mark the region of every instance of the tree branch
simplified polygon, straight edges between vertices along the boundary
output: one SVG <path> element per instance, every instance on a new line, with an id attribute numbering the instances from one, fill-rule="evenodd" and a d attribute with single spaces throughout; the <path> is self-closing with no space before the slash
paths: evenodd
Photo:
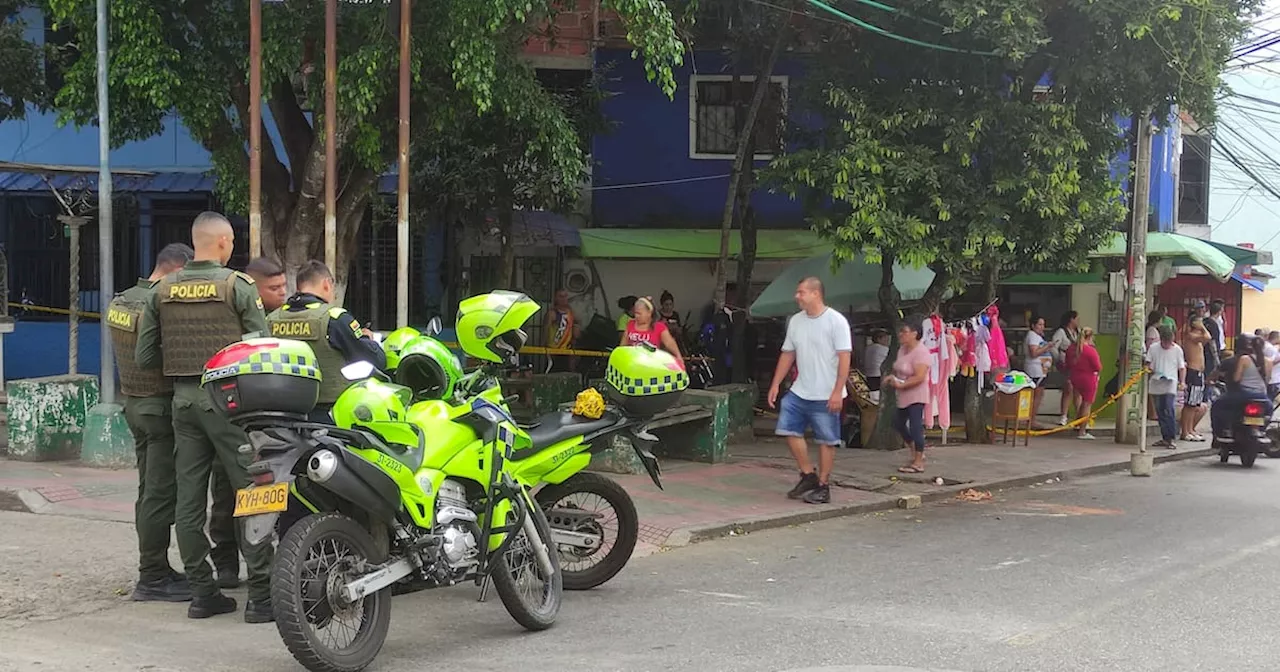
<path id="1" fill-rule="evenodd" d="M 297 172 L 306 160 L 307 152 L 315 138 L 314 129 L 298 102 L 292 83 L 287 78 L 281 78 L 272 85 L 268 106 L 279 131 L 285 153 L 292 168 Z"/>

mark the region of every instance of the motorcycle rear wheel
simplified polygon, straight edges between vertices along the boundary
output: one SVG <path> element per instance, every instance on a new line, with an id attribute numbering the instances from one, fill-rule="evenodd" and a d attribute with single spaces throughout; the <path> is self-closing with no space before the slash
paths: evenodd
<path id="1" fill-rule="evenodd" d="M 616 519 L 616 539 L 606 552 L 598 548 L 583 557 L 578 557 L 572 549 L 559 550 L 565 590 L 588 590 L 608 582 L 623 569 L 631 557 L 638 539 L 638 515 L 633 501 L 624 488 L 612 479 L 593 473 L 578 473 L 558 485 L 550 485 L 538 491 L 536 499 L 555 527 L 555 509 L 566 506 L 581 509 L 582 504 L 571 499 L 578 495 L 592 495 L 605 503 L 613 512 Z M 605 528 L 609 522 L 606 518 L 603 524 L 592 523 L 599 531 L 602 546 L 605 542 Z M 583 532 L 582 528 L 568 531 Z"/>
<path id="2" fill-rule="evenodd" d="M 528 506 L 528 513 L 541 539 L 530 540 L 522 529 L 510 543 L 503 555 L 495 560 L 491 576 L 495 588 L 506 610 L 521 626 L 532 631 L 546 630 L 553 625 L 560 610 L 563 592 L 563 577 L 549 525 L 541 509 L 537 506 Z M 543 577 L 530 543 L 543 543 L 554 571 L 551 577 Z M 527 578 L 540 581 L 542 587 L 526 596 L 521 584 Z"/>
<path id="3" fill-rule="evenodd" d="M 358 575 L 350 566 L 365 560 L 369 565 L 386 562 L 386 556 L 362 525 L 342 514 L 321 514 L 308 516 L 292 525 L 278 545 L 272 575 L 272 602 L 277 628 L 287 648 L 301 665 L 312 672 L 359 672 L 373 662 L 385 642 L 391 618 L 391 589 L 384 589 L 346 606 L 329 594 L 331 589 Z M 323 641 L 324 635 L 339 617 L 353 616 L 357 619 L 351 643 L 337 648 Z"/>

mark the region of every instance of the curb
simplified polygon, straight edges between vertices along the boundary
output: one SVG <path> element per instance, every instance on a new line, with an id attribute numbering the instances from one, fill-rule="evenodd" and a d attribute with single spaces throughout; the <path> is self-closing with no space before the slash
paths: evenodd
<path id="1" fill-rule="evenodd" d="M 0 511 L 40 514 L 45 512 L 49 506 L 49 502 L 36 491 L 29 489 L 6 489 L 0 488 Z"/>
<path id="2" fill-rule="evenodd" d="M 673 531 L 664 546 L 674 548 L 725 537 L 731 533 L 748 533 L 837 518 L 898 509 L 899 496 L 884 496 L 884 500 L 826 507 L 821 507 L 781 515 L 749 517 L 733 522 L 683 528 Z M 1104 474 L 1129 469 L 1130 462 L 1126 460 L 1073 469 L 971 483 L 943 488 L 918 495 L 922 504 L 952 499 L 960 492 L 967 489 L 992 490 L 1018 488 L 1036 484 L 1052 479 L 1066 480 Z M 1153 456 L 1154 464 L 1160 464 L 1217 455 L 1217 451 L 1211 448 L 1202 448 L 1175 453 Z"/>

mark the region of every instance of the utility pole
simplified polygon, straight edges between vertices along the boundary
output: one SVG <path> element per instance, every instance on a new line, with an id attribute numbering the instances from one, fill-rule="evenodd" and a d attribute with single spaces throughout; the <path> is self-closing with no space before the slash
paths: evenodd
<path id="1" fill-rule="evenodd" d="M 332 272 L 337 273 L 336 258 L 336 193 L 337 169 L 336 146 L 336 107 L 337 61 L 336 33 L 337 29 L 337 0 L 326 0 L 325 57 L 325 104 L 324 121 L 325 149 L 324 238 L 324 262 Z"/>
<path id="2" fill-rule="evenodd" d="M 1149 111 L 1145 111 L 1138 116 L 1135 130 L 1136 136 L 1135 167 L 1130 229 L 1127 241 L 1127 274 L 1125 355 L 1120 380 L 1126 381 L 1144 368 L 1145 344 L 1144 321 L 1146 313 L 1147 267 L 1146 260 L 1152 143 L 1152 125 Z M 1143 381 L 1130 388 L 1120 401 L 1117 425 L 1117 442 L 1139 445 L 1139 453 L 1145 455 L 1146 403 L 1146 385 Z"/>
<path id="3" fill-rule="evenodd" d="M 397 257 L 397 272 L 396 327 L 408 326 L 409 285 L 409 164 L 408 155 L 410 124 L 411 48 L 411 0 L 400 0 L 399 33 L 400 60 L 399 67 L 399 105 L 398 168 Z"/>
<path id="4" fill-rule="evenodd" d="M 249 258 L 255 258 L 262 255 L 261 236 L 261 125 L 261 111 L 262 89 L 261 85 L 262 41 L 262 0 L 249 0 L 250 10 L 249 81 L 250 96 L 249 107 Z"/>
<path id="5" fill-rule="evenodd" d="M 107 303 L 114 297 L 112 178 L 109 162 L 110 139 L 109 134 L 108 65 L 108 0 L 97 0 L 97 94 L 100 162 L 98 184 L 98 218 L 100 278 L 99 283 L 100 340 L 100 401 L 104 404 L 113 404 L 115 399 L 115 380 L 113 354 L 110 339 L 107 334 L 105 317 Z"/>

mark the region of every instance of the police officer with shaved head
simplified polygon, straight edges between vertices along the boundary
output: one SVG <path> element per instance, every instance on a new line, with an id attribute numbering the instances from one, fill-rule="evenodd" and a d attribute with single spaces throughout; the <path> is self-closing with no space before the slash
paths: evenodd
<path id="1" fill-rule="evenodd" d="M 135 358 L 137 337 L 141 328 L 144 309 L 160 279 L 183 268 L 194 254 L 190 246 L 174 243 L 159 251 L 152 274 L 114 297 L 108 307 L 106 321 L 116 361 L 126 421 L 134 440 L 139 483 L 135 512 L 135 523 L 139 547 L 139 578 L 132 595 L 134 601 L 182 602 L 191 600 L 191 590 L 186 578 L 171 568 L 168 557 L 175 507 L 174 433 L 171 413 L 173 384 L 159 370 L 144 370 L 138 366 Z"/>
<path id="2" fill-rule="evenodd" d="M 296 280 L 298 292 L 287 299 L 283 306 L 267 316 L 271 334 L 275 337 L 306 341 L 315 353 L 322 377 L 322 383 L 316 408 L 311 419 L 318 422 L 329 422 L 331 408 L 348 383 L 341 374 L 342 366 L 357 361 L 367 361 L 379 369 L 386 369 L 386 357 L 381 347 L 350 313 L 335 304 L 335 281 L 331 271 L 323 262 L 312 260 L 299 269 Z"/>
<path id="3" fill-rule="evenodd" d="M 223 347 L 242 340 L 245 335 L 265 335 L 267 327 L 261 299 L 250 276 L 225 268 L 234 248 L 234 230 L 225 216 L 210 211 L 198 215 L 191 228 L 195 258 L 181 270 L 162 277 L 146 305 L 136 347 L 136 360 L 141 369 L 158 368 L 173 382 L 173 420 L 176 443 L 175 459 L 177 476 L 176 536 L 193 597 L 188 609 L 188 618 L 201 619 L 236 611 L 236 600 L 221 593 L 209 563 L 210 543 L 205 533 L 211 466 L 216 459 L 223 467 L 234 489 L 249 487 L 248 456 L 239 453 L 239 446 L 247 442 L 246 435 L 215 408 L 209 395 L 199 386 L 205 363 Z M 269 577 L 273 549 L 269 543 L 245 545 L 240 527 L 236 528 L 248 573 L 248 598 L 243 619 L 251 624 L 272 622 Z"/>

